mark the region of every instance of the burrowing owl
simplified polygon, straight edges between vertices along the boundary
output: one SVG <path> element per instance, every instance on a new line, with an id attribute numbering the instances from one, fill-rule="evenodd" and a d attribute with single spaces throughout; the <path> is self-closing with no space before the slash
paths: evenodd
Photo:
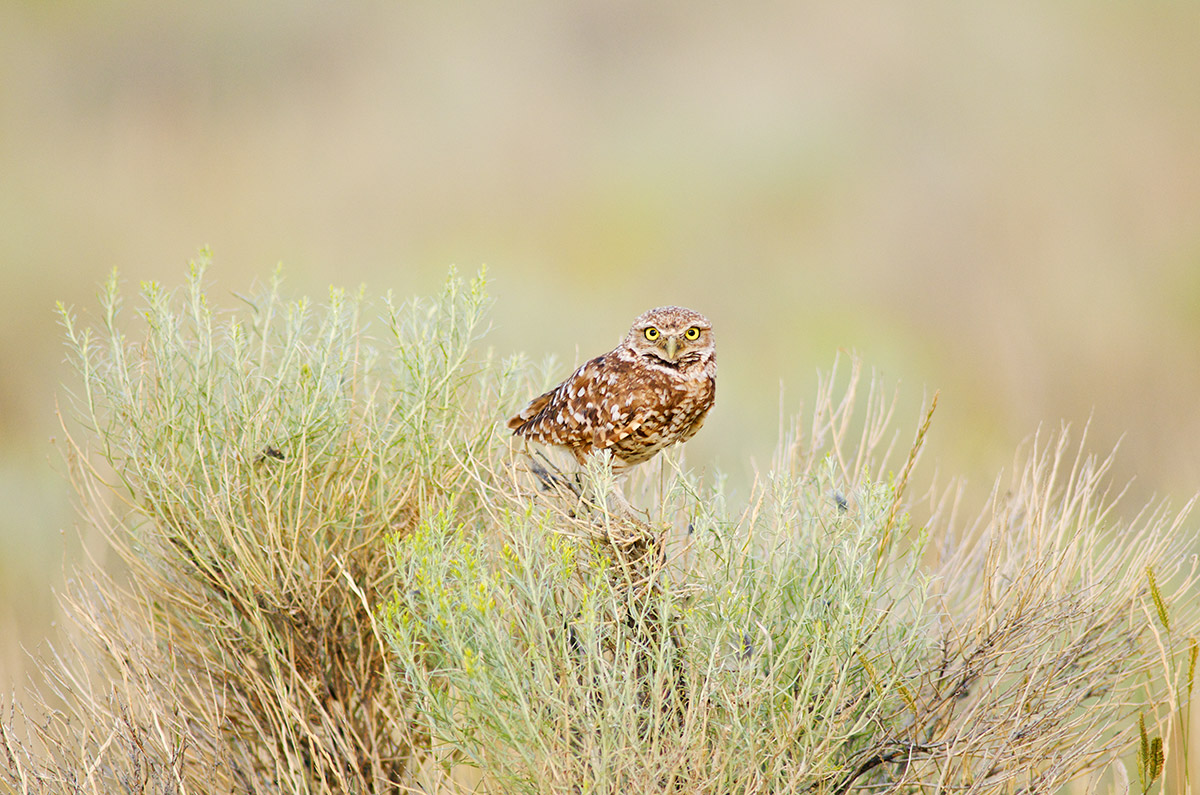
<path id="1" fill-rule="evenodd" d="M 616 470 L 646 461 L 667 446 L 688 440 L 699 430 L 715 399 L 715 344 L 710 322 L 703 315 L 682 307 L 668 306 L 652 309 L 637 318 L 623 341 L 615 349 L 586 362 L 555 388 L 537 398 L 506 424 L 517 436 L 570 450 L 581 464 L 590 452 L 607 449 L 612 453 Z"/>

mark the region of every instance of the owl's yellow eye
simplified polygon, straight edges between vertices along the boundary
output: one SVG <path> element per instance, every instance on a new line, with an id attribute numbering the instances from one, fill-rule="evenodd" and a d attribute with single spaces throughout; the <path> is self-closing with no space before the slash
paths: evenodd
<path id="1" fill-rule="evenodd" d="M 698 339 L 700 335 L 700 329 L 694 326 L 687 329 L 684 335 L 686 340 L 690 341 L 694 341 Z"/>
<path id="2" fill-rule="evenodd" d="M 653 327 L 649 327 L 645 329 L 644 334 L 647 340 L 651 341 L 655 341 L 660 337 L 660 332 L 657 328 Z"/>

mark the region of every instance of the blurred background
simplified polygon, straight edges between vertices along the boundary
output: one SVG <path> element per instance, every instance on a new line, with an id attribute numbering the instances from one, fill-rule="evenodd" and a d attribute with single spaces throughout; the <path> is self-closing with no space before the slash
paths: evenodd
<path id="1" fill-rule="evenodd" d="M 1200 58 L 1200 5 L 1189 0 L 1126 2 L 644 4 L 619 0 L 490 4 L 99 0 L 0 2 L 0 667 L 0 688 L 22 687 L 32 652 L 44 651 L 55 609 L 53 592 L 80 554 L 70 495 L 54 443 L 56 395 L 69 379 L 53 304 L 60 299 L 94 316 L 96 288 L 115 265 L 132 295 L 143 278 L 178 287 L 199 247 L 212 246 L 211 296 L 226 309 L 282 261 L 290 295 L 323 298 L 330 284 L 405 295 L 436 292 L 452 263 L 469 275 L 486 262 L 495 301 L 493 347 L 560 359 L 559 372 L 613 345 L 637 314 L 657 304 L 682 303 L 706 313 L 716 325 L 721 372 L 718 407 L 687 453 L 692 465 L 728 472 L 736 489 L 771 458 L 781 412 L 800 409 L 840 350 L 855 351 L 903 396 L 897 423 L 908 437 L 926 395 L 942 390 L 923 470 L 967 477 L 978 501 L 1037 427 L 1092 421 L 1088 447 L 1105 454 L 1121 439 L 1114 480 L 1136 479 L 1123 508 L 1127 516 L 1156 495 L 1181 504 L 1200 484 Z"/>

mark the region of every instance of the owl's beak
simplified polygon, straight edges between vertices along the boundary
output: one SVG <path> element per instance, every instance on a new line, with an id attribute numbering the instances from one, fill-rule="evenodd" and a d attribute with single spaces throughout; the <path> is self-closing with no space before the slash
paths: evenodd
<path id="1" fill-rule="evenodd" d="M 668 360 L 672 362 L 676 361 L 676 356 L 678 349 L 678 338 L 674 336 L 668 336 L 665 341 L 665 352 Z"/>

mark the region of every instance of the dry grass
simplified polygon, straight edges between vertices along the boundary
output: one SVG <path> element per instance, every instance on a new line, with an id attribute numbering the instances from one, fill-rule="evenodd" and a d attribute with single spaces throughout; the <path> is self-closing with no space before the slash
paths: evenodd
<path id="1" fill-rule="evenodd" d="M 455 792 L 606 792 L 644 793 L 1048 792 L 1131 751 L 1143 792 L 1159 785 L 1164 762 L 1186 752 L 1172 731 L 1190 697 L 1200 622 L 1186 514 L 1150 506 L 1131 522 L 1117 522 L 1106 483 L 1110 460 L 1090 457 L 1062 433 L 1036 439 L 978 517 L 966 523 L 954 489 L 913 498 L 910 483 L 935 406 L 927 407 L 910 439 L 892 429 L 895 402 L 854 363 L 822 383 L 807 426 L 786 432 L 771 466 L 742 498 L 698 479 L 670 456 L 619 484 L 599 457 L 577 476 L 554 476 L 500 439 L 498 420 L 536 386 L 521 360 L 498 361 L 478 347 L 486 301 L 482 282 L 451 279 L 439 300 L 377 307 L 335 291 L 323 308 L 282 301 L 278 279 L 237 313 L 217 313 L 204 297 L 202 260 L 178 297 L 146 284 L 138 324 L 123 321 L 114 278 L 95 332 L 62 314 L 81 385 L 72 401 L 67 452 L 85 521 L 100 529 L 126 568 L 112 578 L 96 563 L 82 568 L 65 602 L 74 640 L 42 665 L 52 688 L 11 706 L 0 726 L 0 780 L 18 792 Z M 625 508 L 618 489 L 646 511 Z"/>

